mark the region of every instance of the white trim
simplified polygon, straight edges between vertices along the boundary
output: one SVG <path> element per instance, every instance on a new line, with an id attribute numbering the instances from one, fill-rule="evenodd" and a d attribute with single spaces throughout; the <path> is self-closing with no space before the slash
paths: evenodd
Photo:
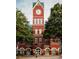
<path id="1" fill-rule="evenodd" d="M 42 48 L 38 47 L 35 49 L 39 48 L 41 51 L 41 49 Z"/>
<path id="2" fill-rule="evenodd" d="M 48 49 L 50 50 L 50 48 L 46 48 L 43 50 L 47 51 L 45 50 Z"/>
<path id="3" fill-rule="evenodd" d="M 22 51 L 26 50 L 22 47 L 18 50 Z"/>
<path id="4" fill-rule="evenodd" d="M 40 55 L 42 53 L 42 49 L 39 47 L 38 47 L 36 48 L 34 49 L 36 50 L 38 48 L 40 49 Z M 34 51 L 34 52 L 35 52 L 36 51 Z"/>
<path id="5" fill-rule="evenodd" d="M 31 52 L 31 48 L 26 48 L 27 51 L 29 49 Z"/>
<path id="6" fill-rule="evenodd" d="M 51 48 L 51 52 L 53 49 L 58 50 L 56 48 Z"/>

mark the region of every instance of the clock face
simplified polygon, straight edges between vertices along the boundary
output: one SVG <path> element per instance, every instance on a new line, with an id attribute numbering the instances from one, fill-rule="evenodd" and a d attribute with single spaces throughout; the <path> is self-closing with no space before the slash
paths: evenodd
<path id="1" fill-rule="evenodd" d="M 41 14 L 41 10 L 39 9 L 37 9 L 36 12 L 37 15 L 40 15 Z"/>

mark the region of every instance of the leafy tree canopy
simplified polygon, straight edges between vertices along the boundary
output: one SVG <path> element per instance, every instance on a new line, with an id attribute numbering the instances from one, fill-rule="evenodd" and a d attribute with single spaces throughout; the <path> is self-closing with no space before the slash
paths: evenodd
<path id="1" fill-rule="evenodd" d="M 29 43 L 33 42 L 32 41 L 32 33 L 30 32 L 32 32 L 30 28 L 29 23 L 27 20 L 27 19 L 23 13 L 19 10 L 17 8 L 16 13 L 16 38 L 17 40 L 15 41 L 25 41 Z"/>
<path id="2" fill-rule="evenodd" d="M 62 5 L 58 3 L 54 5 L 55 6 L 51 8 L 50 18 L 49 16 L 48 20 L 45 25 L 44 37 L 47 38 L 52 37 L 50 36 L 54 36 L 61 37 L 62 35 Z"/>

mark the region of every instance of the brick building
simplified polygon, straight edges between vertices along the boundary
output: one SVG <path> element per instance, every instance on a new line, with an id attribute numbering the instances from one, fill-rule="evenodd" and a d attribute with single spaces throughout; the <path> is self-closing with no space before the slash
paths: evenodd
<path id="1" fill-rule="evenodd" d="M 55 39 L 51 38 L 50 39 L 45 39 L 43 38 L 43 33 L 45 29 L 44 29 L 44 3 L 43 2 L 41 2 L 39 0 L 37 2 L 33 2 L 33 6 L 32 9 L 33 9 L 33 19 L 32 19 L 33 24 L 32 24 L 33 37 L 35 38 L 33 39 L 33 44 L 30 46 L 30 45 L 23 43 L 22 44 L 17 44 L 17 49 L 20 49 L 20 48 L 23 49 L 24 51 L 22 51 L 24 53 L 24 51 L 27 51 L 25 54 L 28 54 L 29 55 L 31 52 L 33 56 L 35 54 L 35 51 L 38 51 L 39 55 L 52 55 L 52 54 L 56 54 L 56 53 L 58 54 L 58 52 L 60 48 L 60 42 L 58 41 L 59 39 L 58 38 L 55 38 Z M 29 50 L 29 53 L 28 53 Z M 55 53 L 55 52 L 57 52 Z M 54 40 L 55 40 L 55 41 Z M 24 48 L 24 49 L 23 48 Z"/>
<path id="2" fill-rule="evenodd" d="M 43 34 L 42 34 L 44 31 L 44 3 L 39 1 L 39 0 L 38 1 L 33 3 L 33 22 L 32 26 L 33 36 L 34 37 L 33 42 L 33 51 L 37 48 L 38 48 L 40 53 L 42 54 L 46 54 L 47 55 L 51 54 L 52 47 L 53 48 L 55 48 L 57 52 L 57 50 L 58 50 L 60 46 L 59 47 L 59 43 L 55 42 L 54 43 L 51 39 L 47 39 L 47 40 L 43 38 Z"/>

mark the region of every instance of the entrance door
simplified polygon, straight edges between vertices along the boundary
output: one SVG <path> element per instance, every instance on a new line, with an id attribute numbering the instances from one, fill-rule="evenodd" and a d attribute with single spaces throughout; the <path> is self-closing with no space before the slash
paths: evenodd
<path id="1" fill-rule="evenodd" d="M 40 55 L 41 50 L 39 49 L 41 48 L 36 48 L 35 50 L 35 54 Z"/>
<path id="2" fill-rule="evenodd" d="M 20 48 L 20 55 L 24 55 L 24 48 Z"/>
<path id="3" fill-rule="evenodd" d="M 50 50 L 51 49 L 47 48 L 45 50 L 45 55 L 49 55 Z"/>
<path id="4" fill-rule="evenodd" d="M 51 50 L 52 55 L 56 55 L 56 48 L 52 48 L 52 52 Z"/>
<path id="5" fill-rule="evenodd" d="M 26 53 L 27 56 L 30 56 L 31 54 L 31 49 L 29 48 L 27 48 Z"/>

